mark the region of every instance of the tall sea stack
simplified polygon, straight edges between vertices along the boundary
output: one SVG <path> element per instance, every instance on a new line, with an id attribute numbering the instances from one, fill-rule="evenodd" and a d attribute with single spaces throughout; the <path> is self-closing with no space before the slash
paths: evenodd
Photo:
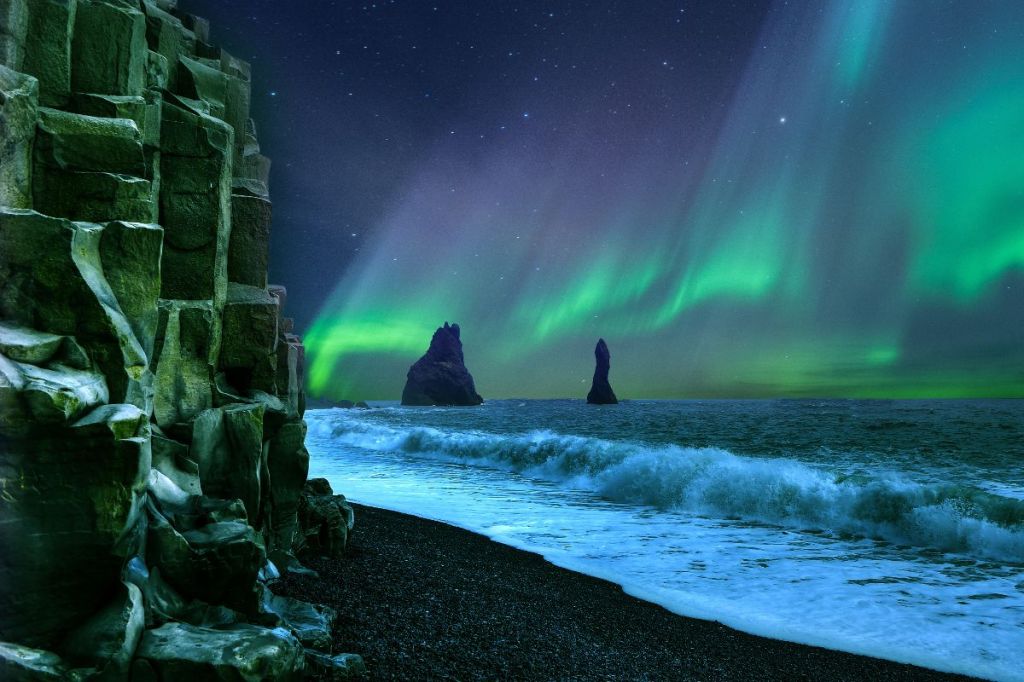
<path id="1" fill-rule="evenodd" d="M 402 397 L 402 404 L 413 406 L 469 406 L 482 404 L 483 400 L 476 391 L 473 379 L 465 365 L 459 325 L 446 323 L 434 332 L 428 351 L 410 368 Z"/>
<path id="2" fill-rule="evenodd" d="M 332 610 L 273 595 L 266 586 L 307 552 L 338 553 L 352 523 L 351 509 L 321 481 L 307 486 L 302 344 L 283 312 L 285 288 L 267 285 L 267 265 L 271 208 L 267 188 L 269 160 L 261 154 L 250 112 L 250 66 L 210 44 L 207 21 L 177 10 L 174 0 L 0 0 L 0 679 L 295 679 L 311 668 L 349 669 L 353 660 L 330 657 Z"/>
<path id="3" fill-rule="evenodd" d="M 606 343 L 602 337 L 597 343 L 595 350 L 596 365 L 591 388 L 586 401 L 590 404 L 618 404 L 617 399 L 609 383 L 610 353 Z"/>

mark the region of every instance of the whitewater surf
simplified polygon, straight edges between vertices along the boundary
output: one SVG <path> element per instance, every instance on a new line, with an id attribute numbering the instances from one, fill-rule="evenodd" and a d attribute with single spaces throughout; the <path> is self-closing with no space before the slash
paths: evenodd
<path id="1" fill-rule="evenodd" d="M 684 615 L 712 619 L 752 633 L 995 679 L 1023 680 L 1019 655 L 1024 648 L 1024 474 L 1021 470 L 1024 406 L 1018 402 L 750 401 L 634 401 L 612 410 L 582 406 L 577 401 L 497 401 L 472 409 L 317 410 L 307 413 L 312 476 L 324 476 L 358 502 L 444 521 L 542 555 L 558 565 L 617 582 L 629 592 Z"/>

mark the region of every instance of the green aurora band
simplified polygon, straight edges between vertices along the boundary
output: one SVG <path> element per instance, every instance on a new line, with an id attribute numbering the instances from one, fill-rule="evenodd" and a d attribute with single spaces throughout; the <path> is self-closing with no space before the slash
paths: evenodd
<path id="1" fill-rule="evenodd" d="M 306 337 L 311 392 L 332 398 L 395 399 L 409 364 L 424 351 L 433 329 L 446 320 L 462 323 L 467 362 L 484 397 L 560 397 L 585 395 L 593 368 L 592 347 L 599 335 L 607 338 L 613 355 L 612 383 L 621 397 L 845 396 L 850 397 L 1024 397 L 1024 4 L 1005 2 L 968 3 L 951 9 L 937 4 L 853 0 L 781 12 L 766 24 L 725 116 L 711 130 L 648 118 L 659 133 L 630 152 L 604 152 L 581 135 L 560 143 L 540 134 L 522 144 L 500 143 L 468 162 L 441 149 L 415 172 L 376 231 L 376 241 L 344 276 Z M 692 157 L 668 159 L 660 150 L 668 138 L 696 138 Z"/>

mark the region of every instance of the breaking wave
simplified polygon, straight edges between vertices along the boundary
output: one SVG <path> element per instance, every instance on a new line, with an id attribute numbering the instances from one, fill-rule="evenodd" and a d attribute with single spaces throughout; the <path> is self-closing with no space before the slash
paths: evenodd
<path id="1" fill-rule="evenodd" d="M 473 465 L 495 467 L 593 492 L 610 501 L 644 505 L 727 519 L 761 522 L 796 529 L 873 538 L 899 544 L 1013 562 L 1024 562 L 1024 501 L 958 485 L 917 482 L 897 473 L 884 473 L 875 477 L 849 476 L 792 460 L 740 456 L 723 449 L 662 446 L 567 435 L 542 430 L 511 436 L 479 432 L 448 432 L 426 427 L 393 428 L 342 417 L 318 420 L 310 426 L 318 436 L 329 437 L 340 445 L 426 457 Z"/>

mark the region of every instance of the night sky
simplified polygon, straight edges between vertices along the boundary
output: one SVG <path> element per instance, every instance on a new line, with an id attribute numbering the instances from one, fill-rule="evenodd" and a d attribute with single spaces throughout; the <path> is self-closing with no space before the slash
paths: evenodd
<path id="1" fill-rule="evenodd" d="M 254 107 L 264 153 L 274 158 L 271 279 L 289 286 L 289 308 L 306 343 L 309 387 L 314 395 L 355 399 L 398 399 L 408 367 L 425 349 L 433 330 L 446 320 L 461 323 L 467 363 L 484 398 L 586 396 L 593 367 L 593 345 L 602 335 L 611 347 L 613 387 L 621 397 L 778 396 L 920 397 L 1024 396 L 1024 3 L 1016 1 L 756 1 L 340 2 L 304 0 L 180 0 L 181 7 L 212 20 L 213 40 L 254 65 Z"/>

